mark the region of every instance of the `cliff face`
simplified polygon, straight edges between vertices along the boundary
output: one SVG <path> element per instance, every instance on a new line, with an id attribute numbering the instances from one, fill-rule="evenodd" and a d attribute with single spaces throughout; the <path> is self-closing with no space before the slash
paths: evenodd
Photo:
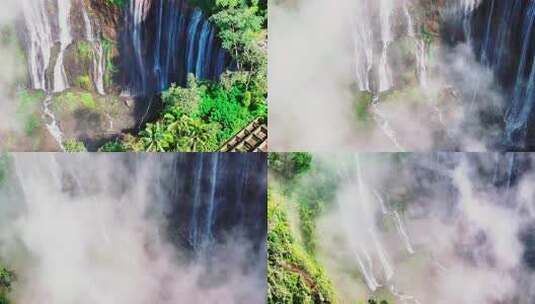
<path id="1" fill-rule="evenodd" d="M 102 33 L 104 38 L 113 41 L 117 41 L 118 33 L 120 29 L 121 24 L 120 20 L 123 14 L 122 9 L 115 5 L 110 4 L 108 1 L 94 0 L 89 0 L 89 4 L 100 24 Z"/>

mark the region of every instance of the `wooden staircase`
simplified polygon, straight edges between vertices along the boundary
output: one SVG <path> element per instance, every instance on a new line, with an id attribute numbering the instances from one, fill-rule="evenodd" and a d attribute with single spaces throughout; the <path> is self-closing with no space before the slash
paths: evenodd
<path id="1" fill-rule="evenodd" d="M 258 118 L 243 129 L 234 136 L 224 144 L 220 147 L 220 152 L 267 152 L 268 150 L 267 142 L 268 132 L 267 126 L 260 117 Z"/>

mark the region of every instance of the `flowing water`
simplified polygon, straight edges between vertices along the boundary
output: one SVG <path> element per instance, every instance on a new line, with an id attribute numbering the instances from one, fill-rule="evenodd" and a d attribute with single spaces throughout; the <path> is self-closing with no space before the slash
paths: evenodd
<path id="1" fill-rule="evenodd" d="M 132 0 L 128 11 L 125 15 L 126 30 L 124 40 L 124 51 L 133 55 L 124 57 L 123 67 L 127 70 L 125 72 L 128 91 L 135 95 L 147 95 L 164 90 L 172 83 L 182 85 L 186 84 L 188 74 L 192 74 L 199 79 L 217 79 L 229 62 L 228 56 L 216 39 L 216 31 L 200 8 L 191 8 L 186 1 L 180 0 L 163 1 L 159 0 Z"/>
<path id="2" fill-rule="evenodd" d="M 375 93 L 385 92 L 393 88 L 395 84 L 391 61 L 391 51 L 394 40 L 399 39 L 396 27 L 400 22 L 404 24 L 405 30 L 404 34 L 412 40 L 414 44 L 417 64 L 414 68 L 422 85 L 426 85 L 427 73 L 426 45 L 415 33 L 416 26 L 410 11 L 411 2 L 407 0 L 400 1 L 386 0 L 378 1 L 364 1 L 358 4 L 354 23 L 355 77 L 359 90 Z M 404 20 L 399 20 L 401 14 Z"/>
<path id="3" fill-rule="evenodd" d="M 93 53 L 92 76 L 96 91 L 101 95 L 105 95 L 104 82 L 105 66 L 105 62 L 104 49 L 101 40 L 96 38 L 91 21 L 86 8 L 82 6 L 82 10 L 85 28 L 85 35 L 86 39 L 90 42 L 93 48 Z"/>
<path id="4" fill-rule="evenodd" d="M 172 83 L 186 85 L 187 75 L 191 73 L 198 79 L 217 79 L 230 64 L 230 60 L 226 51 L 221 48 L 215 29 L 200 9 L 191 7 L 186 0 L 131 0 L 124 12 L 124 33 L 118 41 L 121 61 L 118 76 L 125 79 L 123 91 L 136 96 L 148 96 L 166 89 Z M 104 80 L 106 72 L 106 57 L 100 22 L 94 15 L 95 11 L 86 6 L 88 2 L 77 0 L 47 0 L 40 1 L 22 0 L 25 32 L 24 39 L 28 62 L 28 71 L 31 88 L 44 91 L 49 95 L 43 105 L 47 121 L 54 120 L 46 125 L 56 141 L 61 139 L 61 127 L 50 107 L 53 95 L 64 91 L 72 85 L 73 80 L 68 79 L 70 66 L 65 66 L 65 56 L 73 44 L 84 40 L 90 44 L 92 51 L 92 63 L 89 72 L 95 91 L 102 96 L 106 94 Z M 81 21 L 73 20 L 74 16 L 81 16 Z"/>
<path id="5" fill-rule="evenodd" d="M 74 41 L 71 23 L 71 15 L 73 6 L 73 0 L 41 1 L 23 0 L 22 5 L 26 31 L 26 45 L 29 77 L 32 89 L 43 90 L 48 94 L 43 103 L 43 108 L 45 124 L 49 132 L 56 141 L 59 147 L 63 150 L 63 136 L 60 125 L 51 108 L 54 93 L 62 92 L 70 87 L 64 63 L 64 58 L 66 50 Z M 88 13 L 84 5 L 78 2 L 74 2 L 82 10 L 85 28 L 85 38 L 94 46 L 92 78 L 98 93 L 104 94 L 103 76 L 104 72 L 104 56 L 101 42 L 95 36 Z M 54 15 L 49 8 L 52 4 L 55 9 Z M 53 49 L 59 45 L 56 55 Z"/>
<path id="6" fill-rule="evenodd" d="M 484 0 L 486 1 L 464 0 L 460 2 L 462 16 L 460 16 L 457 25 L 463 33 L 464 38 L 472 47 L 479 61 L 493 71 L 504 93 L 504 101 L 506 109 L 505 118 L 505 132 L 503 144 L 506 149 L 522 150 L 530 148 L 533 144 L 530 138 L 534 127 L 531 121 L 534 111 L 535 93 L 535 71 L 533 63 L 533 45 L 535 37 L 534 21 L 535 17 L 535 3 L 531 1 L 514 0 L 508 1 Z"/>
<path id="7" fill-rule="evenodd" d="M 425 155 L 414 154 L 401 159 L 361 154 L 354 159 L 353 176 L 345 174 L 337 195 L 337 206 L 318 229 L 328 239 L 333 230 L 337 231 L 336 251 L 353 257 L 347 260 L 338 255 L 341 267 L 348 267 L 350 259 L 361 275 L 361 280 L 372 294 L 386 289 L 401 303 L 510 303 L 531 303 L 533 299 L 531 270 L 535 269 L 533 227 L 535 219 L 532 185 L 534 181 L 531 169 L 535 161 L 532 154 L 479 154 L 437 153 Z M 491 287 L 500 285 L 499 291 Z M 332 223 L 341 223 L 335 228 Z"/>
<path id="8" fill-rule="evenodd" d="M 197 154 L 137 155 L 117 154 L 113 155 L 22 153 L 6 155 L 9 165 L 4 168 L 5 178 L 0 185 L 0 240 L 2 261 L 9 264 L 23 280 L 17 282 L 17 292 L 13 294 L 14 300 L 26 303 L 175 303 L 185 300 L 198 303 L 222 301 L 226 303 L 259 303 L 259 299 L 265 299 L 265 267 L 256 261 L 261 255 L 265 258 L 267 174 L 266 156 L 261 154 Z M 191 245 L 189 237 L 196 234 L 198 246 Z M 239 193 L 231 190 L 237 186 L 245 190 Z M 239 205 L 237 196 L 242 196 L 244 203 Z M 67 280 L 70 288 L 66 290 L 64 284 Z"/>

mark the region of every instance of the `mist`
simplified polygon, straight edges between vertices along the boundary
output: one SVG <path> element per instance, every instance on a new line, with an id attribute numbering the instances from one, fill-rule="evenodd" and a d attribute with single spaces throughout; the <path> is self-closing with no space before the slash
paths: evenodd
<path id="1" fill-rule="evenodd" d="M 173 155 L 69 155 L 40 153 L 9 155 L 10 163 L 7 176 L 0 188 L 0 261 L 18 275 L 11 294 L 13 303 L 180 303 L 265 303 L 265 265 L 257 261 L 265 260 L 265 226 L 265 180 L 261 169 L 263 156 Z M 233 187 L 243 188 L 241 194 L 234 192 Z"/>
<path id="2" fill-rule="evenodd" d="M 533 302 L 533 231 L 535 215 L 533 211 L 534 158 L 533 154 L 448 153 L 418 154 L 337 154 L 321 153 L 314 156 L 313 170 L 300 178 L 292 191 L 312 191 L 310 181 L 315 179 L 315 187 L 322 187 L 326 176 L 335 183 L 333 198 L 325 206 L 316 220 L 314 236 L 318 245 L 316 256 L 333 282 L 340 303 L 353 303 L 371 298 L 386 299 L 391 303 L 456 303 L 487 304 L 500 303 L 525 304 Z"/>
<path id="3" fill-rule="evenodd" d="M 440 8 L 435 4 L 426 4 L 422 1 L 362 1 L 344 0 L 333 3 L 316 0 L 306 1 L 274 1 L 270 7 L 270 40 L 269 59 L 271 148 L 275 151 L 328 151 L 334 148 L 344 151 L 468 151 L 479 152 L 497 148 L 503 136 L 504 97 L 491 70 L 479 63 L 472 51 L 470 41 L 461 41 L 453 45 L 443 42 L 442 33 L 429 33 L 419 28 L 429 27 L 437 31 L 433 22 L 465 22 L 461 19 L 479 5 L 478 1 L 454 1 Z M 429 14 L 434 15 L 432 22 L 427 20 Z"/>
<path id="4" fill-rule="evenodd" d="M 21 54 L 17 40 L 13 38 L 15 34 L 15 25 L 16 19 L 22 11 L 21 5 L 21 1 L 6 0 L 1 4 L 5 7 L 0 14 L 0 76 L 0 147 L 4 147 L 4 142 L 7 141 L 7 136 L 9 132 L 21 132 L 23 129 L 23 124 L 18 117 L 17 108 L 18 104 L 14 93 L 21 80 L 25 78 L 26 73 L 25 68 L 25 58 Z"/>

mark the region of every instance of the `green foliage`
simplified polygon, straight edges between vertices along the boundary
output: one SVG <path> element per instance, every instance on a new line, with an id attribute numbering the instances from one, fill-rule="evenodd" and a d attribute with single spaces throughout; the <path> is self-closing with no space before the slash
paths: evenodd
<path id="1" fill-rule="evenodd" d="M 311 254 L 315 254 L 316 248 L 317 247 L 315 234 L 317 217 L 323 213 L 330 203 L 334 200 L 339 181 L 338 175 L 330 168 L 318 163 L 318 166 L 312 166 L 312 155 L 308 153 L 272 153 L 268 156 L 269 166 L 270 170 L 279 178 L 284 186 L 288 196 L 292 196 L 294 200 L 298 203 L 297 208 L 300 224 L 300 230 L 304 248 Z"/>
<path id="2" fill-rule="evenodd" d="M 234 77 L 233 73 L 227 73 L 223 78 L 225 82 L 218 84 L 210 82 L 197 82 L 194 77 L 190 75 L 187 88 L 183 88 L 172 85 L 169 89 L 162 93 L 162 99 L 164 106 L 162 117 L 155 122 L 147 124 L 139 134 L 138 138 L 128 137 L 123 142 L 125 149 L 136 151 L 149 151 L 153 152 L 178 151 L 186 152 L 195 151 L 201 152 L 216 151 L 220 145 L 249 124 L 254 118 L 267 116 L 267 109 L 264 105 L 265 102 L 258 97 L 252 98 L 253 94 L 247 92 L 242 78 Z"/>
<path id="3" fill-rule="evenodd" d="M 94 101 L 93 96 L 91 93 L 83 92 L 85 93 L 80 93 L 80 100 L 83 106 L 90 109 L 94 109 L 96 108 L 95 99 Z"/>
<path id="4" fill-rule="evenodd" d="M 9 304 L 10 302 L 7 295 L 11 290 L 13 282 L 17 279 L 14 272 L 7 269 L 0 265 L 0 304 Z"/>
<path id="5" fill-rule="evenodd" d="M 170 88 L 162 93 L 162 100 L 165 106 L 169 108 L 174 106 L 178 106 L 182 111 L 185 114 L 191 115 L 197 108 L 200 102 L 201 97 L 199 94 L 197 82 L 194 76 L 191 73 L 188 77 L 188 87 L 186 88 L 179 87 L 174 84 L 172 84 Z"/>
<path id="6" fill-rule="evenodd" d="M 41 120 L 39 116 L 35 113 L 30 115 L 29 115 L 25 121 L 24 127 L 24 131 L 26 135 L 30 136 L 34 135 L 36 130 L 40 128 L 41 124 Z"/>
<path id="7" fill-rule="evenodd" d="M 146 125 L 138 136 L 126 136 L 121 143 L 127 151 L 216 151 L 225 142 L 240 131 L 255 119 L 260 118 L 267 122 L 267 55 L 261 45 L 265 38 L 264 25 L 266 1 L 259 4 L 257 0 L 189 0 L 193 5 L 199 6 L 206 12 L 213 15 L 209 18 L 219 30 L 218 32 L 224 48 L 231 51 L 239 71 L 228 71 L 222 75 L 219 82 L 205 81 L 199 82 L 192 76 L 188 76 L 188 86 L 184 88 L 173 85 L 161 94 L 164 110 L 159 119 Z M 111 46 L 108 42 L 103 42 L 106 55 L 106 83 L 109 83 L 115 69 L 109 57 Z"/>
<path id="8" fill-rule="evenodd" d="M 129 2 L 129 0 L 106 0 L 106 2 L 110 5 L 115 6 L 120 8 L 124 8 Z"/>
<path id="9" fill-rule="evenodd" d="M 208 122 L 213 123 L 217 123 L 222 128 L 218 135 L 218 139 L 221 143 L 239 131 L 255 118 L 255 117 L 246 102 L 244 102 L 245 92 L 237 85 L 233 85 L 229 90 L 225 90 L 221 85 L 212 85 L 200 92 L 202 101 L 199 106 L 199 116 Z"/>
<path id="10" fill-rule="evenodd" d="M 4 183 L 7 178 L 8 174 L 9 174 L 10 166 L 11 163 L 9 155 L 5 153 L 1 153 L 3 154 L 0 154 L 0 186 Z"/>
<path id="11" fill-rule="evenodd" d="M 83 108 L 94 110 L 97 108 L 97 104 L 92 94 L 88 92 L 71 91 L 67 91 L 57 96 L 53 106 L 56 111 L 63 111 L 72 112 L 78 109 Z"/>
<path id="12" fill-rule="evenodd" d="M 423 24 L 420 28 L 420 34 L 425 44 L 426 48 L 427 49 L 429 50 L 434 40 L 433 34 L 429 31 L 427 29 Z"/>
<path id="13" fill-rule="evenodd" d="M 112 51 L 115 46 L 114 47 L 114 42 L 111 41 L 104 38 L 101 41 L 104 55 L 105 65 L 104 79 L 104 83 L 106 86 L 110 86 L 113 84 L 113 80 L 115 76 L 118 72 L 119 71 L 115 64 L 114 64 L 112 56 Z M 121 0 L 124 1 L 128 1 L 126 0 Z"/>
<path id="14" fill-rule="evenodd" d="M 39 105 L 44 98 L 44 94 L 39 91 L 30 91 L 26 89 L 17 91 L 17 95 L 19 102 L 16 113 L 18 120 L 23 122 L 24 133 L 29 136 L 34 135 L 36 130 L 40 128 L 42 124 L 42 122 L 39 116 Z"/>
<path id="15" fill-rule="evenodd" d="M 290 228 L 287 215 L 282 205 L 284 203 L 279 195 L 270 190 L 268 193 L 268 221 L 269 225 L 268 236 L 268 303 L 335 303 L 335 298 L 332 284 L 325 274 L 321 266 L 316 262 L 314 258 L 304 251 L 293 236 Z"/>
<path id="16" fill-rule="evenodd" d="M 260 65 L 265 55 L 259 46 L 259 41 L 262 37 L 260 35 L 265 20 L 265 16 L 259 15 L 258 1 L 254 0 L 249 1 L 239 0 L 215 0 L 216 11 L 210 19 L 216 26 L 220 30 L 218 35 L 221 40 L 223 47 L 230 51 L 236 61 L 239 71 L 243 68 L 250 70 L 254 70 L 256 66 Z"/>
<path id="17" fill-rule="evenodd" d="M 89 42 L 85 41 L 80 41 L 77 43 L 78 49 L 78 55 L 80 59 L 88 61 L 92 60 L 93 56 L 93 49 Z"/>
<path id="18" fill-rule="evenodd" d="M 339 181 L 339 177 L 337 173 L 325 167 L 317 167 L 309 174 L 309 178 L 302 180 L 299 185 L 295 188 L 294 192 L 295 198 L 299 203 L 298 210 L 300 218 L 302 238 L 305 248 L 311 253 L 315 253 L 317 246 L 315 233 L 316 227 L 316 220 L 328 207 L 335 199 L 336 192 L 338 188 Z"/>
<path id="19" fill-rule="evenodd" d="M 63 142 L 63 146 L 64 146 L 66 152 L 72 152 L 70 153 L 79 152 L 87 152 L 87 150 L 83 142 L 77 141 L 73 139 L 70 139 Z"/>
<path id="20" fill-rule="evenodd" d="M 377 300 L 373 299 L 369 299 L 368 302 L 368 304 L 378 304 L 379 302 Z M 381 300 L 380 303 L 381 304 L 387 304 L 389 303 L 385 300 Z"/>
<path id="21" fill-rule="evenodd" d="M 359 123 L 366 123 L 370 120 L 369 111 L 369 106 L 371 102 L 371 96 L 369 93 L 365 92 L 359 92 L 357 96 L 355 98 L 355 111 L 356 117 Z"/>
<path id="22" fill-rule="evenodd" d="M 105 144 L 99 149 L 99 152 L 125 152 L 126 150 L 122 143 L 120 141 L 114 140 L 116 141 L 112 141 Z"/>
<path id="23" fill-rule="evenodd" d="M 312 154 L 300 152 L 294 153 L 270 153 L 268 157 L 269 163 L 269 167 L 273 172 L 277 173 L 279 177 L 283 178 L 286 182 L 292 180 L 296 177 L 310 170 L 312 163 Z"/>
<path id="24" fill-rule="evenodd" d="M 75 79 L 75 85 L 80 88 L 86 90 L 91 90 L 92 88 L 92 83 L 91 78 L 87 75 L 81 75 Z"/>

